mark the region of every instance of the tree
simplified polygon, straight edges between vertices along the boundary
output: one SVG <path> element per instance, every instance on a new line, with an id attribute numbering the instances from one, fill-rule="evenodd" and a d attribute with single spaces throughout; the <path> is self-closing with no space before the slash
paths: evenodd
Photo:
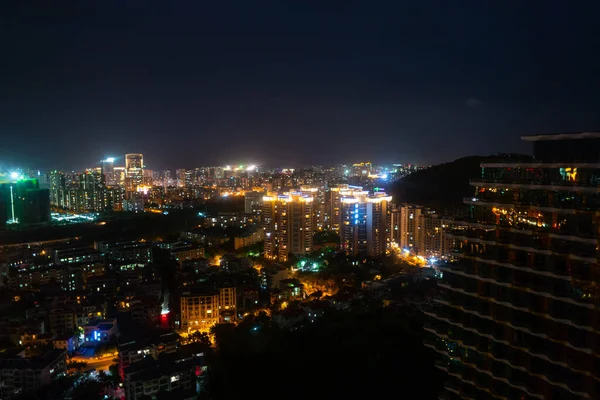
<path id="1" fill-rule="evenodd" d="M 95 355 L 101 357 L 105 356 L 106 355 L 110 355 L 115 353 L 119 350 L 118 349 L 117 345 L 112 343 L 102 343 L 96 347 L 95 351 Z"/>
<path id="2" fill-rule="evenodd" d="M 81 361 L 73 361 L 68 363 L 67 364 L 67 368 L 68 370 L 72 370 L 78 373 L 82 373 L 84 371 L 88 368 L 88 363 Z"/>
<path id="3" fill-rule="evenodd" d="M 205 332 L 196 331 L 189 335 L 189 338 L 191 342 L 200 343 L 209 346 L 211 345 L 211 342 L 209 334 Z"/>
<path id="4" fill-rule="evenodd" d="M 98 381 L 90 379 L 86 379 L 76 386 L 73 391 L 73 400 L 98 400 L 103 399 L 104 388 L 102 384 Z"/>

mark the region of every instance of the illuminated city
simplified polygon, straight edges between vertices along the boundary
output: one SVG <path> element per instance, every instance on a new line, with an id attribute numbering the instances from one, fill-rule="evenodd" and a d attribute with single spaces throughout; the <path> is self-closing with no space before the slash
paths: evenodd
<path id="1" fill-rule="evenodd" d="M 1 10 L 0 171 L 0 400 L 380 400 L 600 400 L 600 77 L 600 36 L 596 32 L 600 2 L 285 1 L 163 2 L 115 1 L 46 2 L 6 1 Z"/>

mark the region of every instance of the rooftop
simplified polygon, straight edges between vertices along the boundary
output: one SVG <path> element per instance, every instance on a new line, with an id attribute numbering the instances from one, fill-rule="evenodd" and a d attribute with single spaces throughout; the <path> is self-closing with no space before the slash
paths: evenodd
<path id="1" fill-rule="evenodd" d="M 600 132 L 576 132 L 572 133 L 561 133 L 543 134 L 523 136 L 521 138 L 522 140 L 531 142 L 540 141 L 568 140 L 591 139 L 600 139 Z"/>
<path id="2" fill-rule="evenodd" d="M 27 358 L 11 355 L 0 356 L 0 369 L 42 369 L 54 362 L 61 357 L 65 356 L 66 352 L 63 350 L 59 350 L 53 349 L 40 356 Z"/>
<path id="3" fill-rule="evenodd" d="M 129 351 L 140 349 L 153 345 L 153 344 L 170 343 L 179 341 L 180 337 L 176 332 L 172 331 L 155 331 L 147 332 L 146 330 L 145 335 L 129 342 L 123 343 L 119 345 L 119 349 L 122 351 L 126 350 Z"/>

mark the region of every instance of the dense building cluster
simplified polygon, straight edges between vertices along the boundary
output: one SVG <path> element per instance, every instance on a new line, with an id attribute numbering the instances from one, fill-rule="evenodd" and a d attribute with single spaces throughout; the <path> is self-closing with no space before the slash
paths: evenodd
<path id="1" fill-rule="evenodd" d="M 206 355 L 220 327 L 248 329 L 242 336 L 250 341 L 267 326 L 285 333 L 300 330 L 333 312 L 369 312 L 375 305 L 395 312 L 415 312 L 426 316 L 424 346 L 439 358 L 435 366 L 446 374 L 442 399 L 596 399 L 600 393 L 597 374 L 599 305 L 598 265 L 600 158 L 600 134 L 594 133 L 527 136 L 534 146 L 534 159 L 513 158 L 481 164 L 481 175 L 469 181 L 475 193 L 464 199 L 465 207 L 450 217 L 422 205 L 397 202 L 382 187 L 391 174 L 408 174 L 411 169 L 375 167 L 368 162 L 333 168 L 262 170 L 256 166 L 210 167 L 155 173 L 145 168 L 142 154 L 126 154 L 124 167 L 115 167 L 112 158 L 82 173 L 51 172 L 48 176 L 49 190 L 43 188 L 43 175 L 36 179 L 13 173 L 0 182 L 0 208 L 8 227 L 44 225 L 50 216 L 95 213 L 99 215 L 165 215 L 180 209 L 189 211 L 184 224 L 166 238 L 155 235 L 125 239 L 86 240 L 74 238 L 0 245 L 0 307 L 21 312 L 20 318 L 0 318 L 0 398 L 11 398 L 21 394 L 32 394 L 59 378 L 72 375 L 72 360 L 86 359 L 86 349 L 118 355 L 117 371 L 122 386 L 115 390 L 130 400 L 164 393 L 190 399 L 201 392 L 209 366 Z M 233 199 L 236 209 L 207 211 L 206 203 L 223 204 Z"/>

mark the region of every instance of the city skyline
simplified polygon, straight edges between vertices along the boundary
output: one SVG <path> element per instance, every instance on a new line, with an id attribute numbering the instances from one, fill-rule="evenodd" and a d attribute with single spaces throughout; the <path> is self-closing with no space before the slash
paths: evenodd
<path id="1" fill-rule="evenodd" d="M 195 165 L 198 159 L 209 165 L 253 156 L 257 164 L 297 164 L 365 159 L 423 164 L 435 164 L 474 154 L 484 155 L 500 152 L 530 152 L 519 140 L 521 135 L 563 131 L 595 130 L 599 125 L 597 92 L 600 86 L 596 73 L 600 58 L 588 49 L 597 47 L 600 39 L 590 30 L 595 12 L 583 12 L 578 5 L 480 4 L 458 7 L 454 4 L 436 3 L 367 5 L 360 2 L 256 5 L 238 2 L 233 6 L 148 3 L 143 7 L 104 2 L 100 5 L 28 9 L 23 5 L 9 6 L 0 36 L 6 52 L 0 71 L 6 80 L 0 100 L 3 144 L 0 149 L 2 165 L 47 165 L 62 169 L 80 169 L 87 159 L 137 151 L 156 161 L 155 170 Z"/>

